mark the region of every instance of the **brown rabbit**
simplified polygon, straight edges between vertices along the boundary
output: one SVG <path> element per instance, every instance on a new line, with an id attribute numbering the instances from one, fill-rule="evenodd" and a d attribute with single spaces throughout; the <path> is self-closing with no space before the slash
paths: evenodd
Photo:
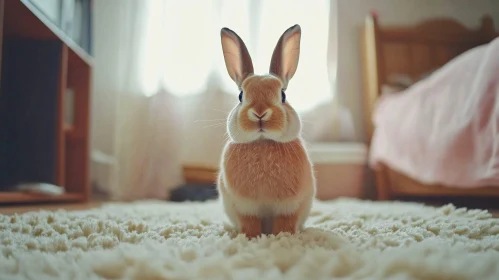
<path id="1" fill-rule="evenodd" d="M 297 68 L 299 57 L 301 30 L 300 25 L 294 25 L 285 31 L 280 38 L 273 52 L 269 74 L 259 75 L 254 74 L 252 60 L 244 43 L 236 33 L 226 27 L 221 30 L 222 48 L 227 71 L 240 90 L 239 102 L 228 115 L 227 126 L 229 140 L 223 150 L 217 187 L 227 215 L 240 232 L 251 238 L 264 234 L 277 234 L 281 232 L 293 233 L 301 229 L 309 214 L 316 191 L 313 168 L 301 137 L 301 119 L 286 99 L 286 89 Z"/>

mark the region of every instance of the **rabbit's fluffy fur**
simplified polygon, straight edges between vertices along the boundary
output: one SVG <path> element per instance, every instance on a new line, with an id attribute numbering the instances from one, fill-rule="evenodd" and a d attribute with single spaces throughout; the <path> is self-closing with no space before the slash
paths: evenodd
<path id="1" fill-rule="evenodd" d="M 234 31 L 224 28 L 221 33 L 224 57 L 228 72 L 241 91 L 240 101 L 229 114 L 227 124 L 229 139 L 223 151 L 217 187 L 228 217 L 240 232 L 251 238 L 264 234 L 277 234 L 281 232 L 293 233 L 301 229 L 309 213 L 316 190 L 312 164 L 305 149 L 301 135 L 301 121 L 297 113 L 285 99 L 285 91 L 289 81 L 295 73 L 298 64 L 301 30 L 299 26 L 295 25 L 284 32 L 277 44 L 272 59 L 269 74 L 254 75 L 251 59 L 244 43 Z"/>

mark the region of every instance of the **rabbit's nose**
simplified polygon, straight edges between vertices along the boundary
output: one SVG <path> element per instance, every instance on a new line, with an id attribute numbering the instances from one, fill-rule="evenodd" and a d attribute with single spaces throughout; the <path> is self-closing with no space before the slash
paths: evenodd
<path id="1" fill-rule="evenodd" d="M 269 119 L 272 113 L 272 110 L 269 108 L 264 110 L 260 110 L 258 111 L 252 108 L 248 112 L 248 116 L 250 120 L 257 121 L 265 121 Z"/>
<path id="2" fill-rule="evenodd" d="M 258 113 L 253 112 L 253 115 L 259 119 L 261 120 L 267 113 L 268 112 L 265 112 L 261 115 L 256 114 Z"/>

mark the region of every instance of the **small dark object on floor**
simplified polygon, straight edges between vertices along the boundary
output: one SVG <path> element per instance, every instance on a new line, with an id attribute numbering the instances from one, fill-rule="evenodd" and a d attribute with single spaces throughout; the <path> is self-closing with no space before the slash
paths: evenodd
<path id="1" fill-rule="evenodd" d="M 215 199 L 218 197 L 218 192 L 214 184 L 184 184 L 175 189 L 171 191 L 170 197 L 170 201 L 180 202 L 187 201 L 203 201 Z"/>

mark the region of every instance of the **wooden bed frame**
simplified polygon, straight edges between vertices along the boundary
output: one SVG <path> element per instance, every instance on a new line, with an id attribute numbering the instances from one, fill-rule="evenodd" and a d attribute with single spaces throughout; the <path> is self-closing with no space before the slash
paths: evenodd
<path id="1" fill-rule="evenodd" d="M 424 74 L 434 70 L 465 51 L 477 46 L 490 42 L 499 35 L 494 29 L 492 18 L 488 16 L 483 16 L 480 28 L 475 30 L 468 29 L 456 21 L 445 18 L 430 19 L 415 26 L 396 27 L 392 26 L 380 26 L 376 15 L 372 14 L 367 17 L 362 35 L 362 48 L 363 60 L 365 121 L 367 134 L 367 141 L 369 145 L 374 129 L 372 116 L 375 103 L 381 92 L 382 86 L 389 83 L 389 76 L 395 74 L 405 74 L 416 80 Z M 421 196 L 492 196 L 499 197 L 499 187 L 488 187 L 469 189 L 461 189 L 450 186 L 424 184 L 418 181 L 392 169 L 383 163 L 375 171 L 377 195 L 378 200 L 388 200 L 394 197 Z"/>

